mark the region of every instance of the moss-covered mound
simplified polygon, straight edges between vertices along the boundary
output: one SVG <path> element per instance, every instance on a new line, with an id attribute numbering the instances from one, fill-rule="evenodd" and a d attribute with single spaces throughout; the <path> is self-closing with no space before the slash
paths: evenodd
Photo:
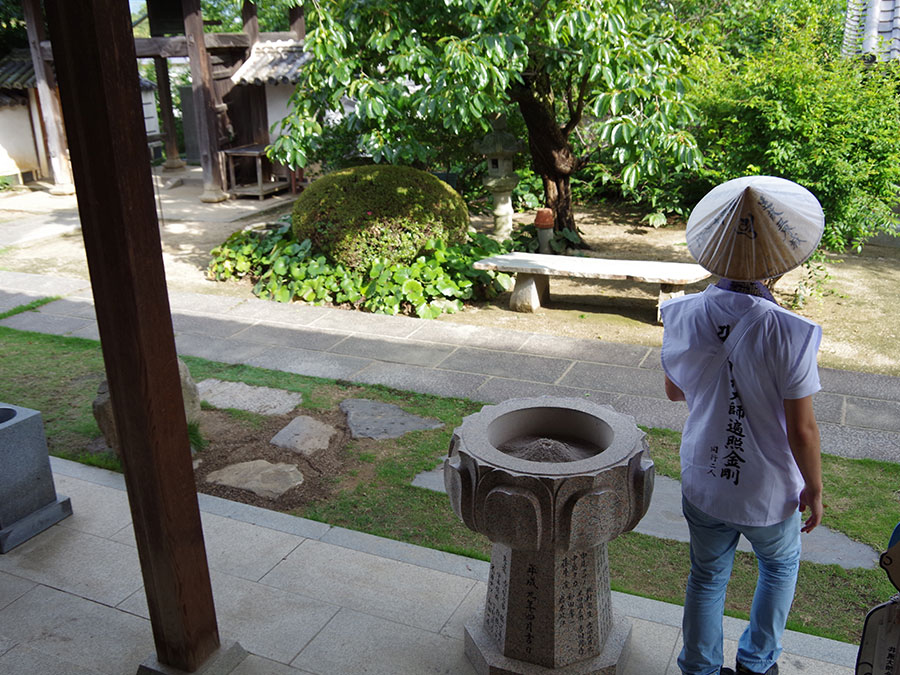
<path id="1" fill-rule="evenodd" d="M 462 197 L 449 186 L 431 174 L 411 168 L 387 165 L 374 165 L 348 168 L 314 180 L 295 202 L 292 217 L 293 229 L 298 241 L 310 238 L 314 248 L 336 262 L 351 268 L 365 268 L 377 257 L 392 263 L 407 263 L 412 261 L 430 238 L 438 238 L 450 243 L 462 242 L 465 238 L 469 222 L 467 209 Z"/>

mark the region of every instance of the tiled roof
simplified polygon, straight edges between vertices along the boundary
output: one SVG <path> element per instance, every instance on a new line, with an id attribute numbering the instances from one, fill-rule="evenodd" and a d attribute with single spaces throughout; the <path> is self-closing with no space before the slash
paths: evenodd
<path id="1" fill-rule="evenodd" d="M 24 90 L 35 87 L 35 76 L 30 54 L 27 49 L 15 49 L 0 60 L 0 88 Z"/>
<path id="2" fill-rule="evenodd" d="M 0 89 L 25 90 L 36 87 L 36 79 L 30 52 L 26 49 L 17 49 L 12 51 L 0 60 Z M 139 76 L 139 83 L 141 90 L 156 90 L 156 83 Z"/>
<path id="3" fill-rule="evenodd" d="M 250 56 L 233 75 L 231 79 L 236 84 L 296 84 L 299 79 L 299 74 L 302 68 L 311 58 L 311 54 L 303 50 L 303 41 L 293 40 L 257 42 L 252 48 Z"/>
<path id="4" fill-rule="evenodd" d="M 6 90 L 0 90 L 0 108 L 7 107 L 22 106 L 27 105 L 27 95 L 24 94 L 18 91 Z"/>
<path id="5" fill-rule="evenodd" d="M 862 54 L 874 54 L 881 61 L 900 57 L 900 0 L 848 0 L 842 51 L 845 55 Z"/>

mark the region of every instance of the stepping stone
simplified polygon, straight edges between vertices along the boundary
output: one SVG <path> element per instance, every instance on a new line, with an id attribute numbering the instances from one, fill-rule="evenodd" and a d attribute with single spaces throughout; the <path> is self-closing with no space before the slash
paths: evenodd
<path id="1" fill-rule="evenodd" d="M 334 427 L 307 416 L 298 416 L 276 434 L 271 440 L 271 444 L 305 455 L 311 455 L 317 451 L 327 449 L 331 439 L 337 432 Z"/>
<path id="2" fill-rule="evenodd" d="M 267 387 L 253 386 L 240 382 L 223 381 L 211 378 L 198 383 L 198 387 L 201 399 L 218 408 L 233 408 L 265 415 L 281 415 L 291 413 L 302 401 L 302 394 Z"/>
<path id="3" fill-rule="evenodd" d="M 294 465 L 280 463 L 276 464 L 263 460 L 254 460 L 228 466 L 207 475 L 206 481 L 217 484 L 251 491 L 261 497 L 275 499 L 279 497 L 290 489 L 303 483 L 303 475 Z"/>
<path id="4" fill-rule="evenodd" d="M 345 399 L 340 405 L 341 410 L 346 414 L 349 427 L 353 438 L 365 437 L 380 440 L 400 437 L 411 431 L 442 428 L 444 425 L 439 420 L 417 416 L 407 412 L 395 405 L 364 399 Z"/>

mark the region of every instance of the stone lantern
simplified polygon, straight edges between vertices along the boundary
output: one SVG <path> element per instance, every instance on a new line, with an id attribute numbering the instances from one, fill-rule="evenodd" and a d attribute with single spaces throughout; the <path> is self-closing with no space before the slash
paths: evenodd
<path id="1" fill-rule="evenodd" d="M 520 180 L 513 167 L 513 156 L 524 148 L 523 144 L 506 130 L 506 119 L 504 115 L 497 115 L 491 121 L 492 131 L 485 135 L 483 139 L 475 145 L 475 149 L 487 158 L 487 174 L 482 182 L 493 195 L 493 211 L 494 225 L 493 236 L 499 240 L 507 239 L 511 234 L 513 218 L 512 191 Z"/>

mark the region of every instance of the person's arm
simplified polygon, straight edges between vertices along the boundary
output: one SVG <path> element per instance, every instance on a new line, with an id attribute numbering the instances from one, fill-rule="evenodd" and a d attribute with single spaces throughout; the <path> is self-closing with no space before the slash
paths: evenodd
<path id="1" fill-rule="evenodd" d="M 670 401 L 685 401 L 685 395 L 683 391 L 668 378 L 668 376 L 665 376 L 665 392 Z"/>
<path id="2" fill-rule="evenodd" d="M 810 513 L 802 528 L 802 532 L 810 532 L 821 523 L 823 513 L 822 494 L 823 490 L 821 468 L 821 457 L 819 429 L 814 414 L 811 395 L 800 399 L 784 399 L 784 407 L 788 439 L 792 454 L 804 480 L 805 485 L 800 495 L 799 509 L 802 513 L 809 507 Z"/>

